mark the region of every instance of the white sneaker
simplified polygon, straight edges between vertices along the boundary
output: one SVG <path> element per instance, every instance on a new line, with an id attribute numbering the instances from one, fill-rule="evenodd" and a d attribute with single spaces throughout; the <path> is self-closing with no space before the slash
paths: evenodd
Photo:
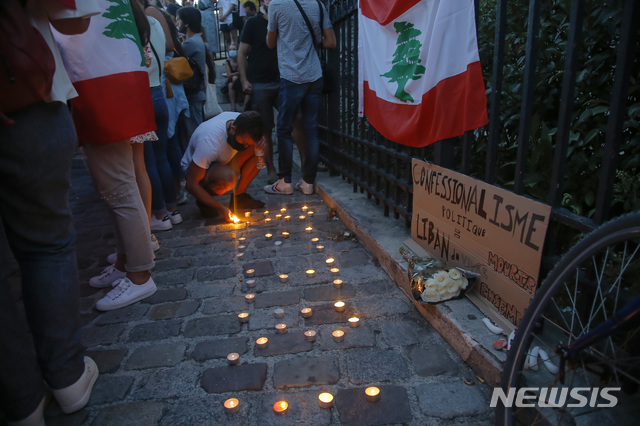
<path id="1" fill-rule="evenodd" d="M 182 223 L 183 221 L 179 210 L 177 209 L 172 212 L 169 213 L 169 218 L 172 225 L 176 225 Z"/>
<path id="2" fill-rule="evenodd" d="M 187 193 L 185 189 L 183 188 L 178 192 L 176 202 L 177 205 L 181 205 L 187 202 Z"/>
<path id="3" fill-rule="evenodd" d="M 159 242 L 158 241 L 154 234 L 151 234 L 151 242 L 152 248 L 154 252 L 159 250 L 160 248 Z"/>
<path id="4" fill-rule="evenodd" d="M 152 295 L 158 290 L 152 278 L 142 285 L 133 284 L 127 277 L 121 279 L 115 287 L 101 299 L 96 304 L 96 309 L 100 311 L 106 311 L 118 309 L 127 306 Z"/>
<path id="5" fill-rule="evenodd" d="M 314 191 L 314 185 L 308 183 L 301 178 L 294 187 L 299 190 L 304 194 L 307 195 L 312 195 Z"/>
<path id="6" fill-rule="evenodd" d="M 291 184 L 284 181 L 284 178 L 280 178 L 275 184 L 271 185 L 264 186 L 264 192 L 271 194 L 280 194 L 289 195 L 293 194 L 293 188 Z"/>
<path id="7" fill-rule="evenodd" d="M 110 265 L 104 269 L 100 275 L 90 278 L 89 285 L 94 288 L 103 288 L 112 286 L 114 282 L 118 280 L 126 277 L 126 272 L 121 271 L 115 268 L 115 265 Z"/>
<path id="8" fill-rule="evenodd" d="M 152 232 L 163 231 L 172 229 L 172 223 L 168 215 L 166 215 L 161 219 L 157 219 L 153 214 L 150 221 L 150 229 Z"/>
<path id="9" fill-rule="evenodd" d="M 107 259 L 107 263 L 111 264 L 115 264 L 117 260 L 117 252 L 115 252 L 108 255 Z"/>
<path id="10" fill-rule="evenodd" d="M 79 411 L 88 403 L 93 386 L 99 375 L 99 371 L 95 362 L 89 357 L 85 356 L 84 359 L 85 368 L 83 373 L 79 379 L 73 384 L 65 388 L 57 390 L 52 390 L 54 396 L 60 405 L 62 412 L 66 414 L 73 413 Z"/>

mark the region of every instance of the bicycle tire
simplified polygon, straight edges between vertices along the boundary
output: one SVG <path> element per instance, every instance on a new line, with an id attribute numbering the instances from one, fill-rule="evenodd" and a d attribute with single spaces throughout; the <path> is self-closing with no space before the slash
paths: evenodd
<path id="1" fill-rule="evenodd" d="M 537 388 L 558 386 L 560 375 L 553 373 L 553 365 L 559 367 L 560 357 L 554 353 L 557 337 L 565 337 L 567 344 L 592 329 L 626 305 L 620 297 L 624 297 L 627 302 L 640 293 L 640 212 L 634 212 L 615 219 L 600 226 L 586 236 L 568 251 L 550 273 L 534 296 L 520 323 L 508 354 L 502 377 L 501 389 L 506 394 L 528 386 Z M 579 360 L 563 369 L 570 376 L 569 386 L 592 384 L 603 388 L 602 380 L 613 374 L 605 385 L 630 389 L 636 392 L 622 393 L 622 402 L 631 406 L 598 409 L 599 400 L 589 400 L 589 405 L 594 403 L 596 407 L 578 407 L 574 410 L 565 405 L 560 407 L 541 407 L 538 400 L 535 408 L 519 408 L 498 402 L 496 409 L 496 424 L 503 425 L 525 424 L 581 424 L 614 425 L 637 424 L 640 408 L 640 371 L 629 367 L 635 363 L 640 364 L 640 350 L 631 344 L 637 344 L 640 328 L 637 323 L 629 330 L 621 331 L 582 351 Z M 549 371 L 544 362 L 540 365 L 533 363 L 536 345 L 549 355 Z M 615 267 L 620 267 L 620 271 L 610 272 Z M 618 257 L 626 253 L 628 258 Z M 589 317 L 581 318 L 585 312 Z"/>

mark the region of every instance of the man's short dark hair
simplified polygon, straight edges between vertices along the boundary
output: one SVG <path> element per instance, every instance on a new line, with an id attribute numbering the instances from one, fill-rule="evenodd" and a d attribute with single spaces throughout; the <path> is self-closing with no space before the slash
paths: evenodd
<path id="1" fill-rule="evenodd" d="M 234 121 L 234 125 L 236 128 L 236 135 L 248 134 L 253 140 L 257 142 L 264 136 L 265 128 L 261 115 L 255 111 L 247 111 L 240 114 Z"/>
<path id="2" fill-rule="evenodd" d="M 255 11 L 257 10 L 255 4 L 251 1 L 246 1 L 243 5 L 243 7 L 247 8 L 248 7 L 250 11 L 254 12 Z"/>
<path id="3" fill-rule="evenodd" d="M 195 33 L 199 33 L 202 32 L 201 19 L 201 14 L 199 10 L 193 7 L 188 6 L 178 9 L 177 14 L 177 18 L 181 20 L 184 24 L 188 26 L 191 31 Z"/>

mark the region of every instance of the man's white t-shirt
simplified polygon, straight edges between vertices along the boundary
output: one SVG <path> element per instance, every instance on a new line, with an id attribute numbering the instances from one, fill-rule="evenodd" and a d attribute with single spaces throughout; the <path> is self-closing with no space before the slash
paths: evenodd
<path id="1" fill-rule="evenodd" d="M 227 142 L 227 132 L 226 123 L 230 120 L 234 120 L 241 114 L 237 112 L 223 112 L 218 115 L 200 124 L 194 132 L 191 138 L 188 146 L 182 158 L 181 163 L 182 169 L 186 173 L 189 166 L 192 162 L 203 169 L 207 170 L 212 163 L 224 164 L 228 164 L 238 151 L 232 148 Z"/>

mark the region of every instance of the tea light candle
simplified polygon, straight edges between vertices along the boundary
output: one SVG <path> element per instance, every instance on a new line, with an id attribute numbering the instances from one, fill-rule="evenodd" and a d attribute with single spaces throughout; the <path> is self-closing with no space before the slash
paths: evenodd
<path id="1" fill-rule="evenodd" d="M 246 276 L 249 277 L 253 277 L 255 274 L 255 269 L 247 269 L 245 272 Z"/>
<path id="2" fill-rule="evenodd" d="M 252 222 L 247 221 L 246 223 L 245 221 L 245 226 L 248 227 L 250 227 L 251 223 Z"/>
<path id="3" fill-rule="evenodd" d="M 244 253 L 242 252 L 236 254 L 236 258 L 239 260 L 243 260 L 244 258 Z"/>
<path id="4" fill-rule="evenodd" d="M 273 405 L 273 409 L 276 414 L 281 415 L 285 414 L 287 412 L 288 408 L 288 403 L 285 401 L 278 401 Z"/>
<path id="5" fill-rule="evenodd" d="M 324 250 L 324 245 L 317 245 L 316 248 L 318 252 L 323 252 Z"/>
<path id="6" fill-rule="evenodd" d="M 304 318 L 310 318 L 312 315 L 312 309 L 310 308 L 303 308 L 300 312 L 301 316 Z"/>
<path id="7" fill-rule="evenodd" d="M 348 319 L 349 325 L 350 327 L 354 328 L 359 326 L 359 323 L 360 321 L 358 317 L 352 317 Z"/>
<path id="8" fill-rule="evenodd" d="M 291 216 L 289 215 L 285 215 L 283 219 L 286 221 L 289 221 L 291 218 Z"/>
<path id="9" fill-rule="evenodd" d="M 227 357 L 228 364 L 231 365 L 235 365 L 238 363 L 240 354 L 236 353 L 230 353 Z"/>
<path id="10" fill-rule="evenodd" d="M 326 265 L 329 266 L 333 266 L 335 262 L 335 259 L 331 257 L 325 260 Z"/>
<path id="11" fill-rule="evenodd" d="M 240 237 L 239 236 L 238 241 L 242 242 L 246 241 L 246 237 L 242 236 L 244 237 Z"/>
<path id="12" fill-rule="evenodd" d="M 369 402 L 378 402 L 380 399 L 380 389 L 376 387 L 369 387 L 365 389 L 366 400 Z"/>
<path id="13" fill-rule="evenodd" d="M 315 276 L 316 272 L 316 271 L 312 269 L 308 269 L 307 271 L 306 269 L 306 274 L 308 278 L 311 278 Z"/>
<path id="14" fill-rule="evenodd" d="M 265 234 L 265 239 L 267 240 L 271 240 L 273 236 L 274 235 L 270 233 L 266 233 L 268 234 Z"/>
<path id="15" fill-rule="evenodd" d="M 319 238 L 317 237 L 315 237 L 311 239 L 312 244 L 313 243 L 317 243 L 319 240 Z"/>
<path id="16" fill-rule="evenodd" d="M 306 218 L 306 216 L 304 215 L 300 215 L 299 218 L 300 221 L 304 221 Z"/>
<path id="17" fill-rule="evenodd" d="M 279 210 L 281 211 L 279 212 L 284 213 L 288 210 L 284 207 Z"/>
<path id="18" fill-rule="evenodd" d="M 238 246 L 238 250 L 240 251 L 244 251 L 246 249 L 246 245 L 242 245 L 242 244 Z"/>
<path id="19" fill-rule="evenodd" d="M 343 281 L 340 279 L 335 279 L 333 282 L 334 288 L 338 289 L 342 287 Z"/>
<path id="20" fill-rule="evenodd" d="M 313 229 L 313 228 L 309 226 L 310 227 L 306 227 L 305 230 L 305 232 L 309 234 L 310 233 L 312 233 Z"/>
<path id="21" fill-rule="evenodd" d="M 332 275 L 339 275 L 339 270 L 340 272 L 339 268 L 334 268 L 336 267 L 330 269 L 331 276 Z"/>
<path id="22" fill-rule="evenodd" d="M 286 274 L 280 274 L 279 277 L 280 282 L 284 283 L 288 282 L 288 275 Z"/>
<path id="23" fill-rule="evenodd" d="M 301 208 L 303 212 L 305 212 L 309 209 L 308 208 L 305 204 L 304 206 L 301 207 L 303 208 Z"/>
<path id="24" fill-rule="evenodd" d="M 334 303 L 334 308 L 336 312 L 343 312 L 345 309 L 346 303 L 342 301 L 338 301 Z"/>
<path id="25" fill-rule="evenodd" d="M 313 217 L 314 213 L 313 211 L 308 211 L 307 214 L 308 217 Z"/>
<path id="26" fill-rule="evenodd" d="M 238 314 L 238 319 L 240 323 L 247 323 L 249 320 L 249 313 L 245 312 L 243 312 Z"/>
<path id="27" fill-rule="evenodd" d="M 239 400 L 235 398 L 230 398 L 225 401 L 223 405 L 224 405 L 224 409 L 226 413 L 231 414 L 235 414 L 239 412 L 240 408 L 239 404 Z"/>
<path id="28" fill-rule="evenodd" d="M 283 309 L 279 308 L 278 308 L 273 311 L 275 319 L 276 318 L 283 318 L 285 314 L 285 312 Z"/>
<path id="29" fill-rule="evenodd" d="M 251 213 L 252 212 L 248 211 L 244 213 L 245 218 L 249 218 L 251 215 Z"/>
<path id="30" fill-rule="evenodd" d="M 282 214 L 276 214 L 276 219 L 281 219 L 282 218 Z"/>
<path id="31" fill-rule="evenodd" d="M 290 233 L 286 231 L 284 231 L 282 232 L 282 236 L 284 239 L 288 239 L 290 235 Z"/>
<path id="32" fill-rule="evenodd" d="M 304 332 L 304 336 L 306 341 L 313 342 L 316 340 L 316 335 L 317 335 L 316 331 L 312 330 L 308 330 Z"/>
<path id="33" fill-rule="evenodd" d="M 283 323 L 279 324 L 278 323 L 275 327 L 277 335 L 278 334 L 285 334 L 287 331 L 287 325 Z"/>
<path id="34" fill-rule="evenodd" d="M 344 331 L 340 330 L 336 330 L 332 332 L 333 340 L 336 342 L 342 342 L 344 339 Z"/>
<path id="35" fill-rule="evenodd" d="M 264 337 L 261 337 L 256 340 L 256 345 L 258 349 L 266 349 L 268 346 L 268 338 Z"/>
<path id="36" fill-rule="evenodd" d="M 255 299 L 255 294 L 250 294 L 252 293 L 245 295 L 245 299 L 247 303 L 253 303 Z"/>
<path id="37" fill-rule="evenodd" d="M 323 392 L 318 396 L 319 406 L 319 407 L 324 409 L 328 409 L 332 408 L 333 404 L 333 399 L 334 399 L 333 395 L 327 392 Z"/>
<path id="38" fill-rule="evenodd" d="M 256 281 L 252 279 L 246 281 L 247 287 L 252 288 L 254 288 L 256 284 Z"/>
<path id="39" fill-rule="evenodd" d="M 267 223 L 267 224 L 271 222 L 272 220 L 272 219 L 268 217 L 266 218 L 265 219 L 265 223 Z"/>

